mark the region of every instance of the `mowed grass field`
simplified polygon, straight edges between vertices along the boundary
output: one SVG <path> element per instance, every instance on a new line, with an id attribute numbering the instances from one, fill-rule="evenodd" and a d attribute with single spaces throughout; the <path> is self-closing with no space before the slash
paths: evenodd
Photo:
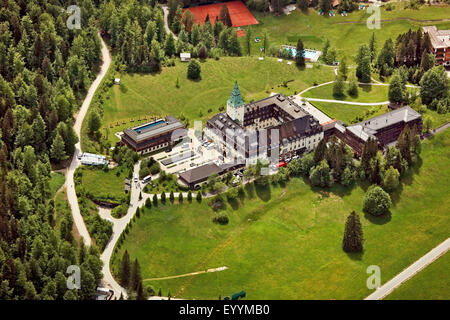
<path id="1" fill-rule="evenodd" d="M 90 167 L 83 167 L 82 172 L 82 185 L 92 196 L 96 198 L 109 199 L 117 201 L 125 197 L 124 186 L 125 186 L 124 181 L 128 175 L 128 171 L 119 167 L 113 169 L 106 172 L 100 168 Z"/>
<path id="2" fill-rule="evenodd" d="M 104 104 L 104 113 L 103 124 L 107 126 L 125 120 L 128 127 L 137 124 L 128 122 L 132 117 L 135 121 L 139 118 L 170 115 L 178 116 L 182 114 L 191 121 L 207 119 L 219 111 L 220 106 L 225 107 L 234 85 L 237 80 L 245 102 L 259 99 L 269 96 L 271 92 L 280 92 L 286 94 L 293 94 L 313 85 L 314 82 L 321 83 L 334 79 L 333 69 L 321 66 L 310 69 L 299 70 L 294 64 L 288 66 L 286 61 L 279 62 L 274 58 L 266 58 L 262 62 L 256 57 L 221 57 L 220 60 L 208 59 L 201 63 L 201 80 L 195 81 L 187 79 L 187 63 L 177 62 L 175 67 L 167 67 L 157 74 L 127 74 L 121 75 L 121 85 L 112 87 Z M 177 78 L 181 87 L 176 88 Z M 287 86 L 282 85 L 288 81 Z"/>
<path id="3" fill-rule="evenodd" d="M 450 269 L 450 252 L 448 252 L 440 257 L 427 267 L 396 289 L 384 299 L 389 300 L 449 300 L 450 280 L 448 276 L 448 273 Z"/>
<path id="4" fill-rule="evenodd" d="M 424 142 L 421 161 L 403 180 L 402 186 L 393 196 L 394 205 L 390 215 L 376 218 L 362 214 L 362 208 L 365 185 L 350 189 L 337 186 L 325 191 L 313 189 L 304 180 L 296 178 L 285 185 L 267 189 L 247 190 L 245 198 L 224 209 L 230 219 L 229 225 L 221 226 L 211 222 L 214 215 L 205 198 L 200 205 L 194 200 L 191 204 L 158 206 L 144 212 L 135 222 L 122 246 L 113 257 L 112 264 L 117 271 L 117 264 L 125 249 L 129 251 L 132 260 L 139 259 L 143 279 L 172 276 L 226 266 L 228 270 L 166 280 L 145 280 L 145 285 L 151 285 L 156 292 L 161 288 L 164 295 L 193 299 L 217 299 L 245 289 L 248 299 L 362 299 L 372 292 L 366 287 L 367 267 L 371 265 L 380 265 L 383 284 L 449 236 L 450 232 L 449 200 L 450 130 Z M 341 248 L 345 219 L 353 209 L 360 215 L 365 239 L 363 254 L 346 254 Z M 450 290 L 446 290 L 442 295 L 450 299 Z"/>
<path id="5" fill-rule="evenodd" d="M 368 117 L 373 117 L 390 111 L 386 105 L 375 106 L 355 105 L 342 104 L 338 103 L 321 102 L 311 101 L 312 104 L 333 119 L 337 119 L 342 121 L 347 124 L 351 124 L 353 120 L 357 117 L 362 117 L 365 119 Z"/>
<path id="6" fill-rule="evenodd" d="M 405 20 L 383 21 L 402 18 L 421 20 L 438 19 L 447 19 L 450 15 L 450 6 L 422 6 L 419 10 L 403 9 L 403 3 L 399 3 L 396 10 L 386 11 L 382 6 L 380 15 L 382 22 L 380 29 L 371 29 L 367 28 L 366 22 L 370 15 L 367 10 L 355 11 L 344 17 L 338 14 L 333 17 L 318 15 L 318 12 L 311 9 L 306 13 L 297 10 L 288 15 L 275 16 L 252 12 L 260 23 L 250 27 L 253 35 L 263 37 L 263 31 L 267 30 L 271 43 L 275 45 L 290 44 L 295 46 L 300 36 L 306 48 L 322 50 L 327 38 L 330 40 L 331 47 L 336 48 L 339 60 L 344 57 L 353 58 L 359 46 L 364 43 L 368 43 L 373 31 L 376 37 L 378 52 L 389 37 L 395 40 L 398 35 L 411 29 L 415 30 L 425 25 L 435 25 L 440 29 L 449 28 L 450 22 L 443 21 L 423 22 Z M 259 54 L 259 49 L 263 44 L 252 42 L 252 54 Z M 242 44 L 246 41 L 241 38 Z M 353 63 L 352 59 L 347 61 Z"/>
<path id="7" fill-rule="evenodd" d="M 351 96 L 347 93 L 348 87 L 347 82 L 345 85 L 344 96 L 335 97 L 333 94 L 333 88 L 334 84 L 330 84 L 317 87 L 309 90 L 302 95 L 303 97 L 336 100 L 348 101 L 352 102 L 373 103 L 380 102 L 380 103 L 388 101 L 388 86 L 380 85 L 359 85 L 358 92 L 358 96 Z"/>

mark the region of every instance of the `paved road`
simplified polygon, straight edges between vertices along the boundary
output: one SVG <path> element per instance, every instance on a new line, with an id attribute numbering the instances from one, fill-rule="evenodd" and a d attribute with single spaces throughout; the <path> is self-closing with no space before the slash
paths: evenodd
<path id="1" fill-rule="evenodd" d="M 90 247 L 91 239 L 79 209 L 73 178 L 75 169 L 81 164 L 77 157 L 81 152 L 81 146 L 79 141 L 75 146 L 75 151 L 70 165 L 66 173 L 67 198 L 70 205 L 75 226 L 79 234 L 83 239 L 86 245 Z M 83 103 L 76 117 L 76 122 L 73 128 L 81 141 L 81 127 L 89 106 L 96 91 L 107 71 L 111 63 L 111 57 L 106 45 L 101 37 L 100 37 L 102 45 L 102 54 L 103 64 L 97 77 L 90 87 Z"/>
<path id="2" fill-rule="evenodd" d="M 369 296 L 364 299 L 366 300 L 378 300 L 382 299 L 388 295 L 396 288 L 419 272 L 449 250 L 450 248 L 450 238 L 449 238 L 430 251 L 399 274 L 379 288 Z"/>

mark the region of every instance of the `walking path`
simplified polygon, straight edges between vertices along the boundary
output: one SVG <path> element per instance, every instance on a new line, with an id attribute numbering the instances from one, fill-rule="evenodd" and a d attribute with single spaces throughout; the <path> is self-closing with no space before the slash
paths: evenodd
<path id="1" fill-rule="evenodd" d="M 79 141 L 75 146 L 75 151 L 73 155 L 72 160 L 66 174 L 67 197 L 71 210 L 75 226 L 79 234 L 83 239 L 85 244 L 90 247 L 91 243 L 91 239 L 80 211 L 74 184 L 74 173 L 76 169 L 81 164 L 77 157 L 81 152 L 81 145 Z M 81 127 L 86 114 L 95 92 L 103 79 L 111 63 L 111 56 L 104 41 L 100 38 L 102 45 L 101 53 L 102 53 L 103 64 L 97 77 L 92 84 L 89 89 L 81 107 L 76 117 L 76 120 L 74 125 L 74 129 L 80 141 L 81 139 Z"/>
<path id="2" fill-rule="evenodd" d="M 430 251 L 399 274 L 379 288 L 369 296 L 364 299 L 366 300 L 378 300 L 382 299 L 392 292 L 396 288 L 419 272 L 449 250 L 450 248 L 450 238 L 449 238 Z"/>
<path id="3" fill-rule="evenodd" d="M 173 36 L 176 41 L 178 38 L 170 29 L 168 23 L 168 15 L 169 11 L 167 5 L 161 5 L 162 8 L 164 13 L 164 24 L 166 32 L 167 33 L 172 33 Z"/>
<path id="4" fill-rule="evenodd" d="M 225 266 L 223 266 L 221 267 L 208 269 L 206 270 L 189 273 L 179 275 L 171 276 L 156 278 L 152 278 L 144 279 L 143 281 L 163 280 L 178 278 L 183 277 L 191 276 L 206 273 L 208 273 L 222 271 L 229 269 Z"/>

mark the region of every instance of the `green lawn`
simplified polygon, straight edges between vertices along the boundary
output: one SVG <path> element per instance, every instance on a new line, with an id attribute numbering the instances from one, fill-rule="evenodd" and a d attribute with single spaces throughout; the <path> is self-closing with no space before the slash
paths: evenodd
<path id="1" fill-rule="evenodd" d="M 53 196 L 54 196 L 64 183 L 65 182 L 65 178 L 64 174 L 57 172 L 53 172 L 51 173 L 50 186 L 50 191 Z"/>
<path id="2" fill-rule="evenodd" d="M 351 96 L 347 94 L 348 84 L 345 84 L 345 89 L 344 96 L 340 97 L 335 97 L 333 94 L 333 84 L 327 84 L 329 85 L 320 86 L 309 90 L 301 96 L 312 98 L 317 98 L 326 99 L 347 101 L 354 102 L 371 103 L 388 101 L 388 86 L 376 85 L 359 85 L 358 96 Z"/>
<path id="3" fill-rule="evenodd" d="M 110 87 L 103 104 L 104 111 L 103 124 L 109 131 L 109 138 L 112 142 L 117 140 L 113 133 L 139 123 L 138 119 L 147 116 L 147 122 L 150 117 L 170 115 L 178 116 L 182 114 L 191 121 L 192 126 L 194 120 L 206 120 L 219 111 L 219 107 L 225 107 L 235 82 L 237 80 L 245 102 L 265 98 L 272 92 L 280 92 L 286 94 L 293 94 L 313 85 L 314 82 L 321 83 L 335 79 L 332 68 L 318 66 L 312 69 L 299 70 L 295 65 L 287 65 L 286 60 L 280 63 L 274 58 L 267 58 L 261 61 L 254 57 L 222 57 L 218 60 L 209 59 L 201 63 L 201 81 L 192 81 L 187 79 L 187 63 L 177 62 L 175 67 L 167 67 L 157 74 L 129 74 L 121 75 L 121 85 Z M 176 88 L 177 77 L 181 88 Z M 112 123 L 114 128 L 108 128 Z M 287 86 L 282 85 L 288 81 Z M 132 117 L 135 121 L 130 123 Z M 126 124 L 121 123 L 126 120 Z"/>
<path id="4" fill-rule="evenodd" d="M 369 42 L 372 33 L 374 31 L 379 51 L 383 44 L 389 37 L 395 39 L 401 33 L 406 32 L 410 29 L 417 29 L 422 26 L 431 24 L 428 22 L 415 22 L 406 20 L 388 21 L 382 21 L 380 29 L 367 29 L 366 22 L 369 16 L 367 10 L 351 12 L 346 18 L 338 14 L 334 17 L 318 15 L 317 11 L 310 9 L 308 13 L 302 13 L 299 9 L 288 15 L 276 16 L 253 12 L 260 24 L 252 26 L 253 35 L 263 37 L 263 29 L 267 30 L 271 43 L 278 46 L 284 44 L 296 45 L 298 38 L 302 38 L 306 48 L 322 50 L 326 40 L 328 38 L 332 47 L 336 48 L 339 60 L 344 56 L 352 58 L 361 44 Z M 381 10 L 381 20 L 393 19 L 401 17 L 424 20 L 429 19 L 444 19 L 450 17 L 450 6 L 422 6 L 420 10 L 400 9 L 389 11 Z M 259 49 L 263 44 L 252 42 L 252 54 L 259 54 Z M 448 27 L 449 22 L 433 22 L 439 29 Z M 246 41 L 242 38 L 242 44 Z"/>
<path id="5" fill-rule="evenodd" d="M 388 112 L 389 111 L 387 105 L 374 106 L 354 105 L 350 105 L 337 103 L 319 102 L 311 101 L 311 103 L 331 118 L 340 120 L 347 124 L 351 124 L 353 122 L 361 121 L 364 119 Z"/>
<path id="6" fill-rule="evenodd" d="M 157 291 L 162 287 L 162 293 L 180 297 L 213 300 L 245 289 L 248 299 L 362 299 L 372 292 L 366 288 L 367 266 L 379 265 L 383 284 L 449 236 L 450 229 L 449 200 L 450 130 L 423 143 L 422 161 L 403 180 L 402 186 L 393 196 L 394 205 L 389 216 L 376 218 L 364 215 L 361 211 L 365 186 L 357 186 L 350 190 L 338 186 L 326 191 L 312 189 L 303 179 L 293 179 L 285 186 L 248 192 L 244 200 L 228 205 L 225 211 L 230 219 L 229 225 L 222 226 L 212 223 L 213 213 L 205 199 L 201 205 L 194 200 L 191 204 L 158 206 L 146 211 L 134 224 L 125 241 L 111 261 L 114 269 L 124 250 L 128 249 L 132 260 L 139 259 L 143 279 L 177 275 L 224 266 L 229 268 L 224 271 L 174 279 L 144 281 Z M 345 254 L 341 248 L 345 219 L 352 209 L 360 214 L 365 238 L 363 254 Z M 447 288 L 443 295 L 450 299 L 450 292 Z"/>
<path id="7" fill-rule="evenodd" d="M 114 202 L 118 202 L 125 197 L 124 188 L 124 181 L 127 177 L 129 173 L 128 170 L 118 167 L 107 172 L 104 172 L 101 168 L 91 167 L 82 167 L 82 185 L 92 199 L 106 200 L 110 200 Z M 120 175 L 117 175 L 118 171 Z"/>
<path id="8" fill-rule="evenodd" d="M 448 300 L 450 297 L 450 281 L 448 277 L 448 273 L 450 269 L 450 252 L 448 252 L 442 256 L 399 287 L 386 297 L 387 300 Z"/>

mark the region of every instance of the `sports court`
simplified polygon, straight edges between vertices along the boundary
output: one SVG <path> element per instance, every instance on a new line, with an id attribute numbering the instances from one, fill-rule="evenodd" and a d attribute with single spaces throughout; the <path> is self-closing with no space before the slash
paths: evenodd
<path id="1" fill-rule="evenodd" d="M 238 27 L 257 24 L 259 23 L 242 1 L 231 1 L 226 3 L 228 8 L 232 23 L 232 27 Z M 194 17 L 194 22 L 197 23 L 203 24 L 208 14 L 212 23 L 214 23 L 217 17 L 219 16 L 223 3 L 217 3 L 213 4 L 193 7 L 184 9 L 183 11 L 190 10 Z"/>

